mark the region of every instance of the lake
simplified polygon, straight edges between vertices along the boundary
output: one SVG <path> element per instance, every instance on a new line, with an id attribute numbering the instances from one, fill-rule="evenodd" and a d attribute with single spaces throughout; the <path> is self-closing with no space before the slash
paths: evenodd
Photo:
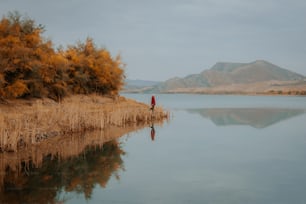
<path id="1" fill-rule="evenodd" d="M 162 125 L 152 124 L 136 132 L 129 133 L 118 140 L 109 142 L 100 148 L 93 149 L 89 148 L 78 157 L 64 161 L 46 158 L 43 166 L 36 168 L 27 180 L 26 192 L 18 188 L 10 189 L 10 177 L 6 178 L 5 183 L 6 196 L 13 192 L 11 199 L 21 201 L 25 195 L 31 196 L 44 195 L 46 201 L 50 203 L 173 203 L 218 203 L 223 204 L 236 203 L 267 203 L 271 204 L 306 203 L 306 97 L 286 96 L 243 96 L 221 95 L 165 94 L 156 94 L 156 102 L 171 112 L 171 119 Z M 144 102 L 149 103 L 151 95 L 143 94 L 124 94 L 124 96 Z M 40 180 L 47 180 L 46 184 L 42 185 Z M 21 181 L 20 186 L 24 185 Z"/>

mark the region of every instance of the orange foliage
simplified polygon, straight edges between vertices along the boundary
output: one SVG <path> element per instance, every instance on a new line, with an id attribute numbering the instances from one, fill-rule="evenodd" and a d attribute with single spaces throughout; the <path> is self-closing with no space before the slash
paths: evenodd
<path id="1" fill-rule="evenodd" d="M 15 98 L 23 95 L 27 93 L 28 91 L 28 89 L 26 85 L 23 80 L 17 80 L 19 81 L 15 81 L 13 84 L 9 85 L 5 88 L 5 92 L 7 97 L 13 97 Z"/>
<path id="2" fill-rule="evenodd" d="M 120 57 L 118 57 L 114 60 L 111 56 L 107 50 L 97 48 L 93 42 L 93 40 L 88 37 L 85 43 L 78 43 L 77 46 L 70 46 L 65 54 L 66 59 L 70 62 L 69 71 L 69 75 L 70 79 L 68 83 L 74 85 L 73 93 L 92 93 L 94 92 L 102 94 L 117 94 L 121 87 L 124 76 L 121 60 L 120 62 Z"/>
<path id="3" fill-rule="evenodd" d="M 46 41 L 41 35 L 43 31 L 42 25 L 37 26 L 33 20 L 21 17 L 18 13 L 10 13 L 0 21 L 0 97 L 5 98 L 32 97 L 49 97 L 57 100 L 69 94 L 86 94 L 90 93 L 109 94 L 117 94 L 122 86 L 124 77 L 123 65 L 120 60 L 119 56 L 113 59 L 108 51 L 104 49 L 97 48 L 92 39 L 88 38 L 84 43 L 79 42 L 75 45 L 70 46 L 65 50 L 54 51 L 51 41 Z"/>

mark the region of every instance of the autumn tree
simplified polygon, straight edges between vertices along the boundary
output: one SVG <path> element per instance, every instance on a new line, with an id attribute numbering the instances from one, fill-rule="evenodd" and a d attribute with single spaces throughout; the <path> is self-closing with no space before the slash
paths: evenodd
<path id="1" fill-rule="evenodd" d="M 37 83 L 34 79 L 36 73 L 42 64 L 42 60 L 43 55 L 47 55 L 52 51 L 51 42 L 44 42 L 41 37 L 41 33 L 43 32 L 43 27 L 35 24 L 33 20 L 26 18 L 21 18 L 20 14 L 16 12 L 10 13 L 0 21 L 0 72 L 2 76 L 0 85 L 1 91 L 1 95 L 8 98 L 16 98 L 30 93 L 29 86 L 32 83 Z"/>
<path id="2" fill-rule="evenodd" d="M 76 46 L 69 46 L 66 52 L 66 58 L 70 64 L 68 71 L 70 79 L 69 83 L 73 88 L 73 93 L 92 93 L 94 92 L 102 94 L 117 94 L 123 84 L 124 75 L 123 70 L 123 64 L 121 63 L 120 56 L 118 56 L 113 60 L 109 52 L 105 49 L 101 49 L 96 46 L 91 38 L 87 38 L 86 42 L 84 43 L 79 42 Z"/>
<path id="3" fill-rule="evenodd" d="M 0 98 L 7 98 L 34 97 L 47 97 L 58 100 L 70 94 L 87 94 L 91 93 L 108 94 L 117 94 L 122 86 L 124 77 L 123 66 L 118 55 L 114 60 L 108 51 L 97 47 L 90 37 L 83 43 L 80 42 L 75 45 L 69 46 L 66 50 L 62 49 L 55 51 L 50 40 L 46 40 L 41 36 L 45 28 L 40 25 L 36 25 L 35 21 L 27 17 L 23 17 L 17 12 L 11 12 L 0 21 Z"/>

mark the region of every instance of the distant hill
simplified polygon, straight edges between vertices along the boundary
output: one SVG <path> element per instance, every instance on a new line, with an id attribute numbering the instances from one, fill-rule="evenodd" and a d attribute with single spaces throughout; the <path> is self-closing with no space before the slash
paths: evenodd
<path id="1" fill-rule="evenodd" d="M 159 84 L 157 83 L 161 83 L 159 81 L 155 81 L 141 80 L 137 79 L 135 80 L 127 79 L 125 82 L 126 86 L 135 87 L 153 86 Z"/>
<path id="2" fill-rule="evenodd" d="M 288 88 L 288 86 L 292 87 L 297 85 L 300 87 L 306 85 L 305 80 L 305 76 L 288 70 L 263 60 L 259 60 L 249 63 L 242 63 L 220 62 L 216 63 L 213 67 L 198 74 L 189 75 L 183 78 L 178 78 L 178 77 L 170 79 L 155 86 L 151 91 L 154 92 L 203 92 L 207 93 L 214 92 L 216 88 L 218 93 L 226 92 L 230 93 L 239 92 L 246 90 L 257 92 L 266 91 L 272 91 L 272 89 L 270 90 L 271 85 L 275 85 L 279 88 L 282 86 Z"/>
<path id="3" fill-rule="evenodd" d="M 135 79 L 137 80 L 126 79 L 125 82 L 125 84 L 122 92 L 143 92 L 148 89 L 151 90 L 152 88 L 162 82 L 155 81 L 141 80 Z"/>
<path id="4" fill-rule="evenodd" d="M 198 74 L 194 74 L 181 78 L 175 77 L 163 82 L 136 80 L 127 80 L 124 90 L 121 92 L 146 93 L 193 93 L 216 94 L 269 94 L 306 95 L 306 77 L 300 74 L 288 70 L 263 60 L 257 60 L 257 61 L 246 63 L 219 62 L 209 69 L 205 70 Z"/>
<path id="5" fill-rule="evenodd" d="M 174 91 L 179 89 L 194 88 L 199 88 L 203 87 L 207 88 L 211 88 L 236 84 L 243 84 L 248 85 L 248 84 L 271 81 L 284 81 L 300 81 L 306 79 L 303 75 L 290 71 L 268 62 L 263 60 L 259 60 L 249 63 L 240 63 L 220 62 L 216 63 L 213 67 L 200 73 L 187 76 L 183 78 L 173 78 L 166 81 L 157 85 L 153 91 L 163 92 Z"/>

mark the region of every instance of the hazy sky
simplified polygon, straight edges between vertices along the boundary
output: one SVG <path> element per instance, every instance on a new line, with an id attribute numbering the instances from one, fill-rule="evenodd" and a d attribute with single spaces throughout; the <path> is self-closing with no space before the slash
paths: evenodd
<path id="1" fill-rule="evenodd" d="M 114 56 L 120 53 L 126 66 L 126 76 L 131 79 L 164 80 L 176 76 L 182 77 L 194 73 L 198 73 L 213 66 L 217 62 L 252 62 L 260 58 L 290 70 L 306 75 L 306 0 L 300 0 L 86 0 L 0 0 L 0 15 L 6 15 L 8 11 L 16 10 L 34 19 L 39 24 L 45 25 L 46 29 L 44 36 L 48 37 L 57 45 L 75 44 L 79 40 L 83 41 L 88 37 L 92 37 L 97 45 L 109 49 Z"/>

